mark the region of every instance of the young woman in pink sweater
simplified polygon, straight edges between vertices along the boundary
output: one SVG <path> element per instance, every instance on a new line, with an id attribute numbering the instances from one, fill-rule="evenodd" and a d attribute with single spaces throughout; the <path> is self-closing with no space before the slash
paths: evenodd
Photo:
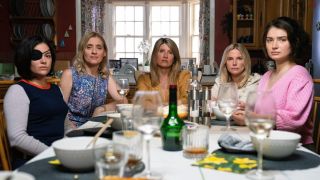
<path id="1" fill-rule="evenodd" d="M 312 106 L 313 98 L 313 83 L 312 78 L 306 69 L 301 65 L 303 64 L 302 60 L 306 60 L 304 56 L 309 53 L 304 51 L 308 49 L 309 45 L 307 33 L 300 27 L 296 21 L 287 17 L 279 17 L 269 23 L 266 27 L 263 35 L 264 49 L 268 58 L 274 60 L 276 65 L 276 68 L 265 73 L 259 83 L 258 90 L 262 91 L 271 90 L 275 99 L 277 111 L 276 123 L 275 126 L 277 130 L 284 130 L 298 133 L 302 136 L 301 141 L 304 145 L 311 144 L 313 143 L 312 137 L 313 123 L 308 118 Z"/>

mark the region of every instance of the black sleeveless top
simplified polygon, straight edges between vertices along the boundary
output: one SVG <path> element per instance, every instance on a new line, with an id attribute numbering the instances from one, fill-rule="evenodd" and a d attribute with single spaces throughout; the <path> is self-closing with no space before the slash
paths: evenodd
<path id="1" fill-rule="evenodd" d="M 62 93 L 57 85 L 51 84 L 48 89 L 43 89 L 27 82 L 28 81 L 21 80 L 17 84 L 23 87 L 30 101 L 29 110 L 27 129 L 27 133 L 40 141 L 45 144 L 49 146 L 51 145 L 53 141 L 63 138 L 64 134 L 64 123 L 68 108 L 66 104 L 63 99 Z"/>

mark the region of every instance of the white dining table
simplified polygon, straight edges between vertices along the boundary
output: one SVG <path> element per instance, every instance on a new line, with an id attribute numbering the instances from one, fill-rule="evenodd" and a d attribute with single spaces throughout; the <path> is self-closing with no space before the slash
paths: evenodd
<path id="1" fill-rule="evenodd" d="M 200 168 L 196 166 L 190 165 L 195 162 L 195 160 L 187 159 L 183 157 L 182 151 L 172 152 L 162 150 L 161 141 L 160 137 L 156 137 L 151 140 L 150 146 L 151 160 L 151 170 L 159 173 L 163 175 L 163 180 L 209 180 L 216 179 L 225 180 L 229 180 L 237 179 L 235 180 L 247 179 L 245 174 L 239 174 L 227 172 L 204 168 Z M 270 171 L 275 177 L 276 180 L 300 180 L 304 179 L 311 180 L 319 179 L 320 171 L 320 166 L 316 166 L 318 167 L 308 169 L 298 170 L 285 170 L 277 171 L 279 170 Z M 219 149 L 218 142 L 217 144 L 218 139 L 223 132 L 221 129 L 222 126 L 212 126 L 210 130 L 210 135 L 209 152 Z M 52 146 L 46 150 L 29 161 L 29 163 L 46 158 L 55 156 Z M 240 127 L 236 127 L 237 131 L 235 133 L 244 139 L 249 139 L 249 131 L 247 127 Z M 297 150 L 307 151 L 305 152 L 314 153 L 301 146 Z M 143 160 L 145 161 L 145 157 Z"/>

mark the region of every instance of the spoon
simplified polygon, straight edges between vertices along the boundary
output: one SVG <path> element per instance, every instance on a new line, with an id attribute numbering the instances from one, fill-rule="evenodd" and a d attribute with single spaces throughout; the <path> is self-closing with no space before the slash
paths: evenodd
<path id="1" fill-rule="evenodd" d="M 109 119 L 103 126 L 95 135 L 93 139 L 87 144 L 86 148 L 88 148 L 91 144 L 95 144 L 97 140 L 106 129 L 113 121 L 113 119 Z"/>

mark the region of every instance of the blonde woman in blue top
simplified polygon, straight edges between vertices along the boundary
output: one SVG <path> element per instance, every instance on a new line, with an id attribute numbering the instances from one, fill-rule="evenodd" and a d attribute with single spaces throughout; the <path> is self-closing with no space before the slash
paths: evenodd
<path id="1" fill-rule="evenodd" d="M 64 97 L 64 99 L 67 103 L 69 108 L 67 124 L 68 124 L 69 128 L 75 128 L 84 124 L 93 115 L 95 111 L 107 111 L 109 106 L 110 107 L 124 99 L 118 94 L 115 81 L 109 73 L 106 66 L 107 62 L 107 46 L 102 36 L 95 32 L 89 32 L 84 35 L 80 41 L 77 54 L 75 55 L 73 66 L 69 69 L 65 70 L 62 75 L 60 84 Z M 106 101 L 107 93 L 110 93 L 110 95 L 115 101 L 107 106 Z"/>

